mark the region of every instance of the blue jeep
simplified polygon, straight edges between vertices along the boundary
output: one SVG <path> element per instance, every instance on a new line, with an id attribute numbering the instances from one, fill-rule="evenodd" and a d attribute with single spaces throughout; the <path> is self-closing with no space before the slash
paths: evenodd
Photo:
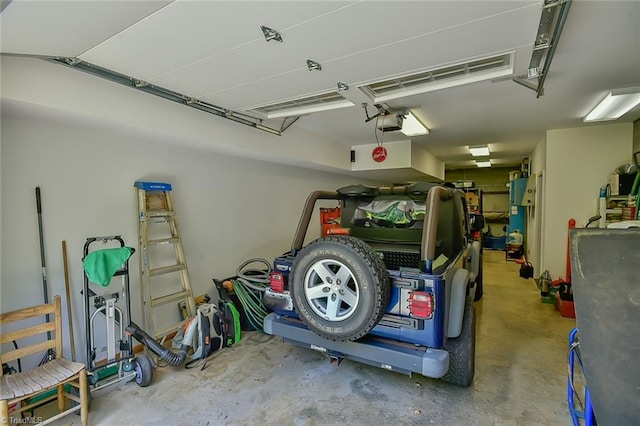
<path id="1" fill-rule="evenodd" d="M 439 184 L 421 182 L 409 185 L 385 187 L 351 185 L 334 191 L 315 191 L 308 198 L 294 238 L 291 251 L 275 260 L 271 283 L 264 296 L 265 305 L 272 311 L 265 320 L 264 329 L 268 334 L 280 336 L 286 341 L 326 353 L 336 362 L 348 358 L 389 370 L 408 374 L 417 373 L 467 387 L 473 381 L 475 360 L 475 318 L 473 302 L 482 296 L 481 244 L 471 238 L 473 231 L 484 228 L 483 216 L 467 214 L 464 192 Z M 302 247 L 317 200 L 338 200 L 340 208 L 340 226 L 331 230 L 337 234 L 320 238 Z"/>

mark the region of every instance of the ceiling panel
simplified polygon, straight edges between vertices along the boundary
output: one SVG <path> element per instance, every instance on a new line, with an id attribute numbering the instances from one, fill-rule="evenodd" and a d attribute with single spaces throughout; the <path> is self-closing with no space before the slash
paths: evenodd
<path id="1" fill-rule="evenodd" d="M 329 86 L 333 87 L 338 80 L 351 82 L 376 79 L 383 75 L 402 73 L 460 59 L 458 51 L 461 47 L 467 51 L 467 57 L 487 54 L 497 48 L 492 44 L 499 41 L 501 51 L 519 45 L 533 43 L 533 33 L 539 14 L 537 6 L 518 7 L 508 13 L 497 14 L 491 9 L 487 11 L 486 3 L 468 3 L 474 6 L 461 13 L 453 13 L 459 9 L 434 2 L 408 2 L 404 7 L 388 2 L 374 2 L 359 4 L 299 25 L 283 33 L 284 43 L 264 42 L 249 44 L 150 80 L 160 86 L 178 87 L 180 91 L 196 97 L 213 98 L 219 92 L 246 85 L 257 87 L 266 82 L 270 85 L 281 77 L 291 83 L 287 92 L 280 92 L 279 97 L 284 98 L 301 94 L 296 87 L 295 76 L 303 76 L 302 84 L 309 84 L 311 79 L 298 71 L 306 71 L 306 58 L 318 61 L 323 65 L 323 73 L 331 69 L 340 71 L 341 75 L 333 77 Z M 329 90 L 328 86 L 317 85 L 307 88 L 307 92 Z M 262 96 L 249 104 L 255 105 L 277 99 Z M 428 19 L 434 8 L 447 19 Z M 504 37 L 503 32 L 516 29 L 516 36 Z M 489 4 L 495 8 L 499 4 L 504 11 L 505 3 Z M 233 105 L 249 105 L 236 99 Z M 360 20 L 368 25 L 353 25 Z M 485 13 L 487 18 L 479 19 Z"/>
<path id="2" fill-rule="evenodd" d="M 180 0 L 175 2 L 146 0 L 135 1 L 113 0 L 13 0 L 1 15 L 3 52 L 65 56 L 80 56 L 84 60 L 235 111 L 335 90 L 339 80 L 351 86 L 345 94 L 356 106 L 306 115 L 292 125 L 348 145 L 375 142 L 374 122 L 364 123 L 365 115 L 360 102 L 369 102 L 372 115 L 376 111 L 357 86 L 515 50 L 516 75 L 526 73 L 544 0 L 474 1 L 429 0 L 417 1 L 254 1 Z M 495 160 L 515 164 L 532 150 L 548 129 L 584 126 L 581 118 L 609 89 L 640 85 L 640 1 L 574 1 L 546 80 L 544 97 L 536 98 L 536 92 L 515 83 L 507 77 L 402 98 L 387 102 L 391 107 L 420 106 L 416 113 L 431 129 L 431 134 L 413 139 L 452 167 L 472 163 L 466 145 L 490 143 Z M 285 42 L 265 42 L 259 27 L 264 24 L 281 32 Z M 306 70 L 306 59 L 318 60 L 324 69 L 320 72 Z M 617 122 L 634 120 L 640 117 L 639 106 Z M 406 139 L 400 132 L 384 134 L 385 141 Z"/>
<path id="3" fill-rule="evenodd" d="M 224 62 L 225 53 L 232 57 L 235 50 L 260 43 L 260 48 L 265 41 L 260 28 L 261 24 L 274 28 L 285 28 L 349 5 L 349 2 L 253 2 L 237 1 L 233 2 L 180 0 L 175 2 L 150 18 L 140 22 L 82 55 L 82 59 L 138 78 L 150 81 L 168 72 L 190 65 L 199 67 L 201 62 L 221 57 Z M 249 59 L 244 57 L 245 63 Z"/>
<path id="4" fill-rule="evenodd" d="M 210 102 L 225 105 L 235 109 L 248 109 L 257 105 L 283 100 L 305 94 L 334 90 L 338 81 L 346 83 L 355 90 L 356 86 L 385 79 L 392 76 L 401 75 L 481 57 L 514 50 L 526 59 L 516 61 L 521 67 L 517 72 L 525 72 L 530 54 L 533 31 L 527 31 L 527 27 L 536 27 L 536 12 L 524 8 L 506 22 L 497 22 L 493 19 L 477 21 L 466 26 L 463 36 L 459 30 L 452 29 L 408 40 L 402 43 L 385 46 L 323 63 L 323 70 L 310 72 L 305 69 L 272 77 L 265 76 L 260 80 L 246 82 L 228 90 L 215 92 L 209 95 L 199 97 Z M 190 93 L 198 89 L 194 83 L 202 80 L 202 74 L 195 73 L 186 78 L 164 81 L 159 85 L 167 84 Z M 422 52 L 419 54 L 407 55 L 407 52 Z M 504 37 L 504 32 L 509 32 L 510 37 Z M 442 49 L 443 44 L 452 48 Z"/>
<path id="5" fill-rule="evenodd" d="M 152 0 L 119 2 L 109 1 L 65 1 L 45 0 L 39 1 L 13 0 L 0 15 L 1 29 L 1 49 L 3 53 L 60 56 L 74 57 L 172 2 L 165 0 Z"/>

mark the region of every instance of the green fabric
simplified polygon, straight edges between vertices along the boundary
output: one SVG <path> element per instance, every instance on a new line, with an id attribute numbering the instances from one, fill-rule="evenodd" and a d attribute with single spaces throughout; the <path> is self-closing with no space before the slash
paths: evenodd
<path id="1" fill-rule="evenodd" d="M 89 280 L 105 287 L 109 285 L 113 276 L 123 265 L 130 257 L 135 250 L 130 247 L 121 247 L 117 248 L 112 248 L 93 251 L 86 256 L 83 261 L 83 266 Z"/>

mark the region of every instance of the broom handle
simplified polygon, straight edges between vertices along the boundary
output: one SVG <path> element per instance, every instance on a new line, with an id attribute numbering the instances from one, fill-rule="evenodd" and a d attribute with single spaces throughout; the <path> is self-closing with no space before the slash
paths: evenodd
<path id="1" fill-rule="evenodd" d="M 45 258 L 45 252 L 43 234 L 42 217 L 41 198 L 40 191 L 40 187 L 36 187 L 35 191 L 37 207 L 38 224 L 39 230 L 40 255 L 41 259 L 41 268 L 43 289 L 44 303 L 47 304 L 49 303 L 46 269 Z M 44 317 L 46 318 L 46 322 L 50 322 L 50 318 L 48 314 Z M 51 332 L 47 332 L 47 339 L 51 339 Z"/>
<path id="2" fill-rule="evenodd" d="M 65 286 L 67 302 L 68 319 L 69 323 L 69 329 L 72 361 L 76 361 L 75 341 L 74 340 L 73 325 L 71 303 L 70 287 L 70 283 L 68 267 L 68 263 L 66 241 L 62 240 L 62 249 L 64 272 L 65 282 Z"/>

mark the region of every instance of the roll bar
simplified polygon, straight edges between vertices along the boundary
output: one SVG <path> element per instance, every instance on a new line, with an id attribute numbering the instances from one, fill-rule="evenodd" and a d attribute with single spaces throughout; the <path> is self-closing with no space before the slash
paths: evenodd
<path id="1" fill-rule="evenodd" d="M 453 195 L 454 189 L 442 186 L 433 185 L 426 194 L 426 213 L 423 228 L 421 244 L 421 257 L 425 262 L 426 272 L 431 273 L 436 250 L 437 238 L 437 230 L 440 202 L 450 199 Z M 307 198 L 302 215 L 298 224 L 291 249 L 293 255 L 302 249 L 308 228 L 317 200 L 340 200 L 343 196 L 336 191 L 314 191 Z"/>
<path id="2" fill-rule="evenodd" d="M 435 186 L 428 191 L 426 202 L 426 215 L 424 220 L 421 247 L 421 256 L 425 261 L 425 273 L 432 273 L 432 268 L 436 250 L 437 238 L 437 228 L 439 217 L 439 206 L 441 201 L 445 201 L 451 198 L 453 193 L 451 188 L 440 186 Z"/>
<path id="3" fill-rule="evenodd" d="M 302 249 L 302 248 L 306 234 L 317 200 L 321 199 L 326 200 L 339 200 L 340 197 L 337 191 L 314 191 L 307 198 L 302 215 L 298 224 L 291 250 L 293 254 Z"/>

